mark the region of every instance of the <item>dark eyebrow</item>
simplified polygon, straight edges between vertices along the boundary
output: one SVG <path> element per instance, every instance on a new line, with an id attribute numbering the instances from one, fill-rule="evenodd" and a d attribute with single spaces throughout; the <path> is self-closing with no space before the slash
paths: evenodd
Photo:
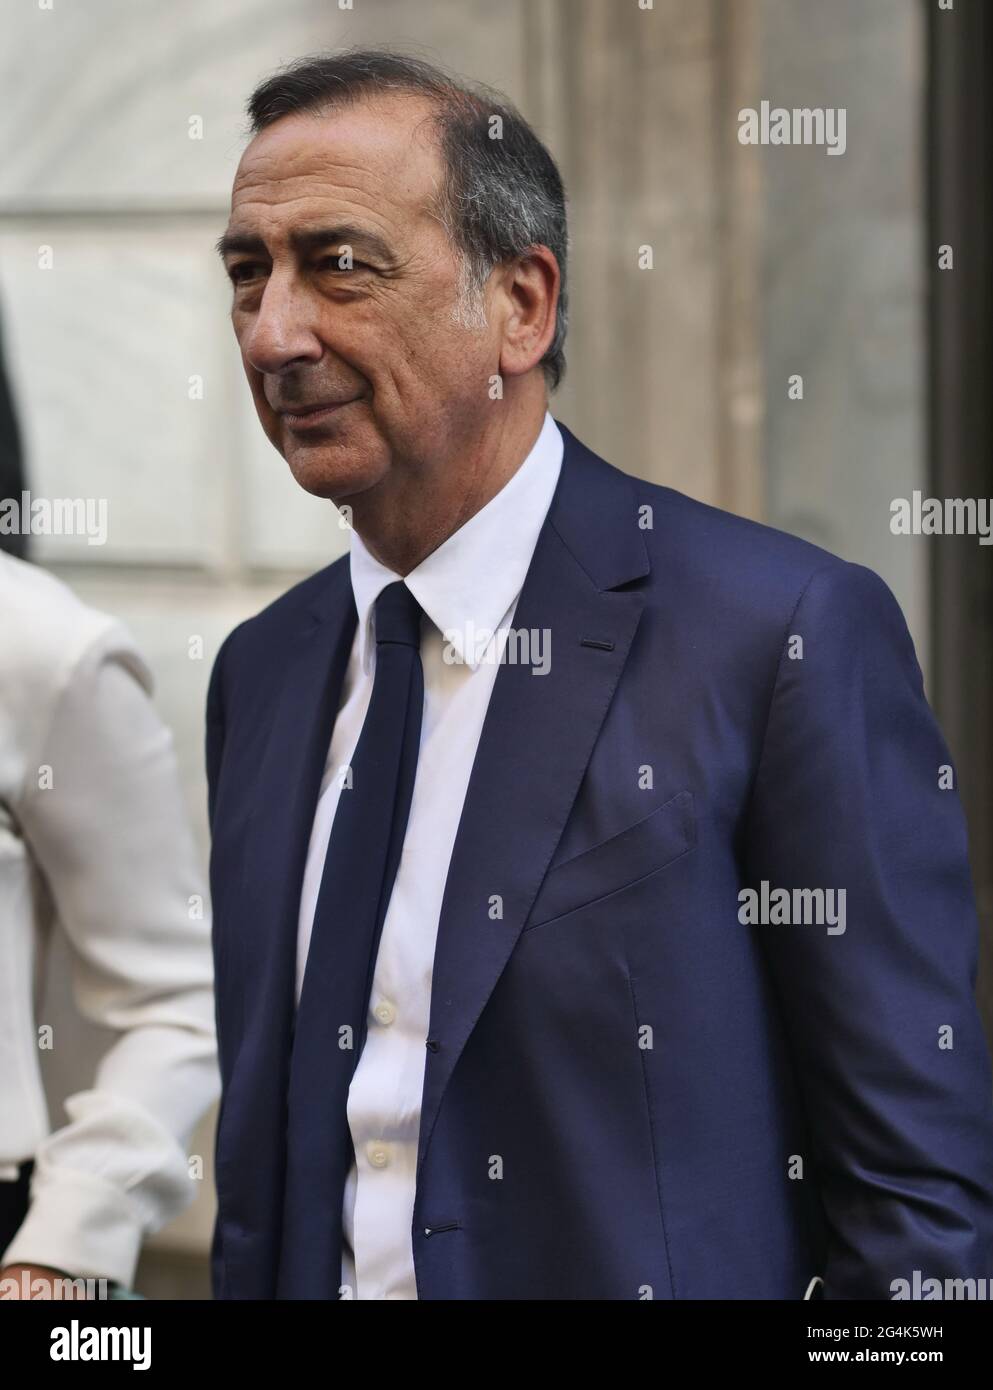
<path id="1" fill-rule="evenodd" d="M 345 225 L 298 229 L 290 234 L 291 245 L 300 254 L 312 253 L 329 244 L 341 245 L 345 244 L 358 248 L 364 248 L 382 261 L 392 264 L 394 260 L 393 252 L 384 240 L 376 234 L 352 225 Z M 268 251 L 262 238 L 255 234 L 225 232 L 216 242 L 216 251 L 223 258 L 230 254 L 239 253 L 268 256 Z"/>
<path id="2" fill-rule="evenodd" d="M 239 252 L 266 255 L 267 251 L 261 238 L 254 235 L 226 232 L 215 242 L 215 250 L 222 259 L 229 254 Z"/>
<path id="3" fill-rule="evenodd" d="M 394 258 L 392 250 L 385 241 L 375 233 L 352 225 L 345 224 L 333 227 L 323 227 L 308 229 L 300 229 L 291 233 L 290 240 L 295 250 L 303 254 L 311 253 L 329 244 L 346 244 L 358 248 L 363 248 L 382 260 L 392 264 Z"/>

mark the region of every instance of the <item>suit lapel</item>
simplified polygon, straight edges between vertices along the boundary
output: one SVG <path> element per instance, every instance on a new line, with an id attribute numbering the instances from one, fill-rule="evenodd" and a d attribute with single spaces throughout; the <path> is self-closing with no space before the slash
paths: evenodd
<path id="1" fill-rule="evenodd" d="M 533 674 L 529 666 L 504 664 L 498 672 L 474 762 L 445 889 L 434 960 L 430 1036 L 442 1044 L 426 1066 L 418 1158 L 419 1173 L 444 1092 L 463 1049 L 514 948 L 565 825 L 626 660 L 642 612 L 643 598 L 637 591 L 614 592 L 615 587 L 644 575 L 649 568 L 631 480 L 593 456 L 560 424 L 567 445 L 558 487 L 541 532 L 513 620 L 514 629 L 543 630 L 549 635 L 551 658 L 548 675 Z M 494 902 L 503 916 L 492 916 Z"/>
<path id="2" fill-rule="evenodd" d="M 316 604 L 302 614 L 299 631 L 287 661 L 257 782 L 252 791 L 255 813 L 247 851 L 244 908 L 246 931 L 247 999 L 253 1007 L 246 1010 L 247 1032 L 259 1050 L 260 1066 L 288 1065 L 295 986 L 297 923 L 304 868 L 320 787 L 355 628 L 356 616 L 347 563 L 337 568 Z"/>

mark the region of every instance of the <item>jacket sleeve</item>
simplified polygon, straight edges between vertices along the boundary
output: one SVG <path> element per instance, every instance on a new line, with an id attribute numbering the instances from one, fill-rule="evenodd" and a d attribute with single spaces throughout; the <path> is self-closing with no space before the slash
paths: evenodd
<path id="1" fill-rule="evenodd" d="M 978 1278 L 993 1275 L 993 1107 L 989 1056 L 975 1000 L 977 929 L 964 820 L 950 777 L 950 756 L 924 696 L 921 674 L 903 616 L 887 586 L 872 571 L 837 561 L 814 574 L 795 608 L 780 661 L 749 818 L 745 865 L 751 887 L 846 890 L 835 902 L 835 925 L 759 925 L 782 1010 L 812 1138 L 804 1174 L 819 1186 L 829 1237 L 823 1288 L 825 1299 L 893 1298 L 897 1280 Z"/>
<path id="2" fill-rule="evenodd" d="M 29 778 L 16 814 L 70 944 L 75 1002 L 83 1015 L 113 1034 L 89 1087 L 66 1100 L 67 1123 L 42 1142 L 36 1153 L 29 1212 L 3 1258 L 131 1284 L 143 1235 L 164 1225 L 192 1201 L 195 1191 L 186 1151 L 191 1131 L 218 1093 L 208 911 L 202 879 L 182 801 L 171 734 L 160 721 L 149 699 L 151 678 L 123 630 L 118 625 L 89 645 L 58 698 L 38 762 L 50 768 L 50 784 Z"/>

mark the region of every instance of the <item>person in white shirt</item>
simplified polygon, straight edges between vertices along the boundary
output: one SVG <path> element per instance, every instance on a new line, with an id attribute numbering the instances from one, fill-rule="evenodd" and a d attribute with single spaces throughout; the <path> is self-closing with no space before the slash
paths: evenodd
<path id="1" fill-rule="evenodd" d="M 0 985 L 0 1276 L 6 1297 L 16 1297 L 20 1274 L 56 1288 L 55 1274 L 131 1285 L 143 1237 L 177 1216 L 196 1196 L 186 1150 L 192 1130 L 218 1093 L 209 916 L 198 858 L 182 801 L 172 737 L 151 704 L 152 677 L 124 624 L 82 603 L 56 578 L 12 556 L 0 554 Z M 70 950 L 75 1001 L 81 1014 L 114 1034 L 89 1086 L 66 1099 L 67 1121 L 51 1130 L 39 1062 L 39 1007 L 54 930 L 64 930 Z"/>

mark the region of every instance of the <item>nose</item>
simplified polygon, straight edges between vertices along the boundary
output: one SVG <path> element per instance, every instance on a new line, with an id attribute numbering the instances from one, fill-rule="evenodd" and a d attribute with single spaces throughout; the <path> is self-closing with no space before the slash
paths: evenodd
<path id="1" fill-rule="evenodd" d="M 277 374 L 292 363 L 319 361 L 325 349 L 316 330 L 314 309 L 305 290 L 290 275 L 281 275 L 274 272 L 268 279 L 256 312 L 242 333 L 240 345 L 245 358 L 251 367 L 263 374 Z"/>

